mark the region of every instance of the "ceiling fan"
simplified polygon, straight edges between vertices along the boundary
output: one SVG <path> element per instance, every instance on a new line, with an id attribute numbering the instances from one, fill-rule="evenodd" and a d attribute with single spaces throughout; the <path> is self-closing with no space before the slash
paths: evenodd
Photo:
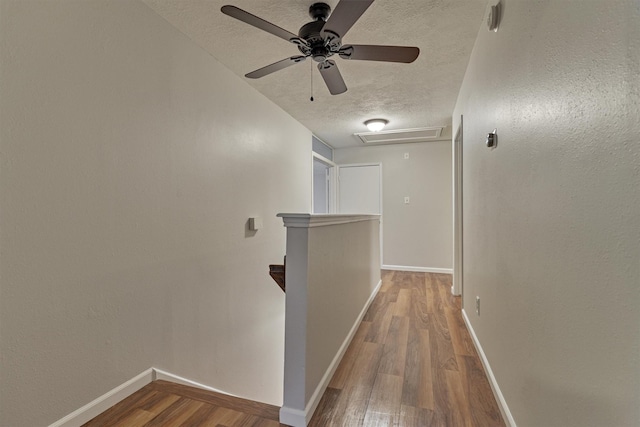
<path id="1" fill-rule="evenodd" d="M 297 45 L 301 54 L 284 59 L 246 74 L 247 78 L 257 79 L 305 60 L 310 57 L 318 63 L 318 68 L 331 94 L 335 95 L 343 93 L 348 90 L 336 63 L 329 58 L 336 54 L 346 60 L 363 60 L 408 63 L 413 62 L 419 55 L 418 47 L 371 45 L 342 45 L 342 39 L 349 30 L 375 0 L 340 0 L 332 14 L 330 6 L 325 3 L 313 3 L 309 9 L 309 14 L 314 21 L 307 23 L 300 28 L 297 35 L 286 30 L 232 5 L 225 5 L 220 9 L 223 13 Z"/>

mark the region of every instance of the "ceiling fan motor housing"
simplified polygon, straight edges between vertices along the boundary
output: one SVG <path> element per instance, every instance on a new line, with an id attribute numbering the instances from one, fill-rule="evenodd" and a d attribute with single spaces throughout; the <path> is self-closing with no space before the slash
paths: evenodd
<path id="1" fill-rule="evenodd" d="M 309 47 L 303 46 L 299 46 L 300 51 L 304 54 L 309 54 L 316 62 L 322 62 L 332 54 L 325 45 L 325 41 L 320 33 L 324 25 L 324 21 L 319 20 L 310 22 L 301 27 L 298 33 L 299 37 L 307 41 Z"/>
<path id="2" fill-rule="evenodd" d="M 298 36 L 307 42 L 309 46 L 298 46 L 300 51 L 306 55 L 310 55 L 314 61 L 321 63 L 334 54 L 340 48 L 334 43 L 330 43 L 323 37 L 322 32 L 325 22 L 331 11 L 330 5 L 324 3 L 313 3 L 309 9 L 309 16 L 315 20 L 302 26 L 298 32 Z"/>
<path id="3" fill-rule="evenodd" d="M 331 11 L 331 9 L 329 5 L 325 3 L 319 2 L 321 3 L 315 3 L 310 6 L 309 11 L 309 15 L 312 19 L 326 21 Z"/>
<path id="4" fill-rule="evenodd" d="M 323 42 L 323 38 L 320 32 L 326 22 L 320 20 L 318 21 L 313 21 L 306 24 L 301 27 L 297 35 L 308 42 L 312 45 L 314 43 Z"/>

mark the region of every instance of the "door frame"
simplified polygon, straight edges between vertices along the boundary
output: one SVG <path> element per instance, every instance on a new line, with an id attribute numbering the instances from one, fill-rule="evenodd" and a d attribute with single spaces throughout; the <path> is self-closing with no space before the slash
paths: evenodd
<path id="1" fill-rule="evenodd" d="M 463 291 L 463 191 L 463 115 L 461 115 L 459 125 L 454 138 L 453 145 L 453 210 L 454 214 L 453 245 L 454 249 L 453 258 L 453 278 L 451 290 L 453 295 L 462 295 Z"/>
<path id="2" fill-rule="evenodd" d="M 337 180 L 337 171 L 339 166 L 331 160 L 315 152 L 312 152 L 311 166 L 312 170 L 311 185 L 312 185 L 311 200 L 311 213 L 314 213 L 314 196 L 313 191 L 314 187 L 313 178 L 314 177 L 313 172 L 314 162 L 318 161 L 328 166 L 329 176 L 329 192 L 328 203 L 329 207 L 328 211 L 330 214 L 338 212 L 337 202 L 338 200 L 337 193 L 338 189 Z"/>

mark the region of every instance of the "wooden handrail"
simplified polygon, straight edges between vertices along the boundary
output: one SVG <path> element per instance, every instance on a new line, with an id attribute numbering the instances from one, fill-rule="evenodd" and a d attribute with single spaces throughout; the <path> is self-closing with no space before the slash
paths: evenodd
<path id="1" fill-rule="evenodd" d="M 283 265 L 269 265 L 269 274 L 282 290 L 285 293 L 285 282 L 286 260 L 286 256 Z"/>

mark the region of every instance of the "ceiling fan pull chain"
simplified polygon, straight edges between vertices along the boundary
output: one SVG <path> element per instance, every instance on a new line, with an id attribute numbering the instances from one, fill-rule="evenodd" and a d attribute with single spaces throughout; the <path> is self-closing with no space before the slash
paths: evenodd
<path id="1" fill-rule="evenodd" d="M 310 61 L 310 84 L 311 82 L 310 89 L 310 101 L 312 102 L 314 101 L 313 92 L 313 62 Z"/>

